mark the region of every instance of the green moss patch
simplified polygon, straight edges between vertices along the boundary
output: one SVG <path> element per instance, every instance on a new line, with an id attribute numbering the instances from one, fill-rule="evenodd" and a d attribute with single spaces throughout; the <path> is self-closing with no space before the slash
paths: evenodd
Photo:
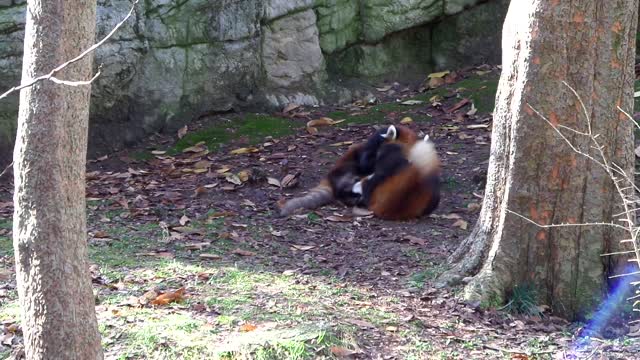
<path id="1" fill-rule="evenodd" d="M 270 116 L 263 114 L 247 114 L 243 118 L 235 120 L 227 124 L 210 127 L 196 132 L 189 133 L 175 144 L 177 145 L 169 152 L 177 153 L 200 142 L 205 142 L 209 149 L 216 150 L 233 139 L 245 139 L 250 144 L 254 144 L 264 140 L 268 136 L 278 137 L 291 134 L 302 125 L 295 122 L 290 119 Z"/>

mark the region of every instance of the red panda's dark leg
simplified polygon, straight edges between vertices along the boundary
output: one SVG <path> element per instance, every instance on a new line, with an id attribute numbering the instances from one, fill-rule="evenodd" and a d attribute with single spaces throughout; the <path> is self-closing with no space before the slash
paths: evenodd
<path id="1" fill-rule="evenodd" d="M 383 144 L 387 141 L 393 141 L 397 136 L 397 131 L 395 126 L 391 125 L 392 126 L 381 128 L 368 138 L 361 151 L 358 160 L 358 166 L 361 172 L 366 175 L 372 174 L 374 172 L 378 154 L 378 151 Z"/>
<path id="2" fill-rule="evenodd" d="M 424 179 L 424 186 L 430 190 L 431 194 L 431 198 L 428 204 L 423 213 L 423 215 L 427 215 L 431 213 L 439 206 L 440 198 L 440 179 L 438 175 L 433 175 Z"/>
<path id="3" fill-rule="evenodd" d="M 375 163 L 375 169 L 373 175 L 369 178 L 362 181 L 362 205 L 368 206 L 373 192 L 377 188 L 391 177 L 398 173 L 404 168 L 410 165 L 404 154 L 402 145 L 392 143 L 381 146 Z"/>

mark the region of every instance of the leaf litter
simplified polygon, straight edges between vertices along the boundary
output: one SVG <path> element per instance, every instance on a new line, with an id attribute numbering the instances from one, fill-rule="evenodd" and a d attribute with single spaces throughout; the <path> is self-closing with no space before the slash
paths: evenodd
<path id="1" fill-rule="evenodd" d="M 99 163 L 90 163 L 87 175 L 87 197 L 97 204 L 90 203 L 89 230 L 95 239 L 112 239 L 108 242 L 126 243 L 130 238 L 111 231 L 123 226 L 150 244 L 128 253 L 140 265 L 122 269 L 122 276 L 114 281 L 100 274 L 100 268 L 91 272 L 100 297 L 115 293 L 130 298 L 117 305 L 98 307 L 99 318 L 122 326 L 128 306 L 147 307 L 161 315 L 169 311 L 185 314 L 216 328 L 220 338 L 231 338 L 235 332 L 252 332 L 264 326 L 257 315 L 243 325 L 225 326 L 216 320 L 220 311 L 204 303 L 213 288 L 216 277 L 225 276 L 228 267 L 253 269 L 257 267 L 286 277 L 313 299 L 307 305 L 289 297 L 299 314 L 307 314 L 309 308 L 317 309 L 320 318 L 338 326 L 355 326 L 355 344 L 327 348 L 336 357 L 391 358 L 426 357 L 439 352 L 456 352 L 462 356 L 487 359 L 498 358 L 505 352 L 522 359 L 542 351 L 562 352 L 570 348 L 574 327 L 551 316 L 537 317 L 505 314 L 494 310 L 485 311 L 456 299 L 454 290 L 434 288 L 432 276 L 420 275 L 438 269 L 467 234 L 478 215 L 481 187 L 471 179 L 487 171 L 476 167 L 489 157 L 490 120 L 473 105 L 455 98 L 455 85 L 448 96 L 430 96 L 429 101 L 413 102 L 396 112 L 384 112 L 384 123 L 402 123 L 432 136 L 441 154 L 447 181 L 441 205 L 433 216 L 410 222 L 388 222 L 375 219 L 366 209 L 357 210 L 334 204 L 284 219 L 274 216 L 278 200 L 303 193 L 317 184 L 338 155 L 354 142 L 371 134 L 373 125 L 350 124 L 341 118 L 366 115 L 375 103 L 402 103 L 413 99 L 417 91 L 402 92 L 399 86 L 381 85 L 375 101 L 367 99 L 339 108 L 320 108 L 309 110 L 297 105 L 286 106 L 282 113 L 300 126 L 295 135 L 249 144 L 240 139 L 211 152 L 206 143 L 197 143 L 170 157 L 165 150 L 166 138 L 154 138 L 145 148 L 154 149 L 153 158 L 141 161 L 121 161 L 127 154 L 113 154 Z M 263 313 L 285 313 L 284 296 L 264 282 L 257 287 L 263 295 L 247 305 Z M 195 273 L 173 272 L 168 277 L 145 271 L 144 261 L 168 260 L 197 264 L 204 268 Z M 5 323 L 3 346 L 16 346 L 20 331 L 10 331 Z M 447 73 L 429 77 L 437 87 L 448 87 L 447 79 L 466 75 Z M 9 197 L 0 198 L 0 216 L 9 217 L 13 211 Z M 346 291 L 346 295 L 317 295 L 318 288 L 324 286 Z M 432 349 L 430 353 L 418 353 L 414 341 L 428 341 Z M 583 355 L 605 351 L 598 343 L 585 348 Z M 628 351 L 623 345 L 611 343 L 606 351 Z M 188 282 L 191 307 L 182 305 Z M 188 131 L 185 126 L 173 138 L 184 138 Z M 536 338 L 543 345 L 533 348 L 528 340 Z M 188 133 L 197 132 L 200 125 L 190 123 Z M 1 259 L 5 268 L 12 268 L 12 259 Z M 230 296 L 238 290 L 224 289 L 219 294 Z M 340 120 L 333 120 L 332 111 L 341 111 Z M 453 113 L 462 113 L 455 126 Z M 168 233 L 161 243 L 160 231 Z M 169 224 L 162 231 L 159 222 Z M 105 244 L 91 244 L 99 249 Z M 374 311 L 363 317 L 363 311 Z M 313 321 L 314 315 L 303 315 Z M 430 121 L 421 121 L 428 114 Z"/>

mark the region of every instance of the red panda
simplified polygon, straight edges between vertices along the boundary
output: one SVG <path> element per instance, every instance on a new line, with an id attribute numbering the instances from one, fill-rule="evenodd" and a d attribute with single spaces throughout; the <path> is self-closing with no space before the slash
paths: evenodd
<path id="1" fill-rule="evenodd" d="M 366 206 L 377 217 L 389 220 L 405 220 L 422 216 L 433 212 L 440 203 L 440 162 L 434 145 L 427 136 L 422 140 L 418 140 L 416 133 L 407 127 L 390 125 L 387 129 L 383 142 L 378 141 L 379 149 L 370 146 L 369 150 L 376 153 L 373 173 L 355 184 L 351 191 L 362 196 L 360 206 Z"/>
<path id="2" fill-rule="evenodd" d="M 342 156 L 337 161 L 326 177 L 320 181 L 318 185 L 309 191 L 309 193 L 303 196 L 294 198 L 287 201 L 280 205 L 280 216 L 287 216 L 299 209 L 313 209 L 331 202 L 337 200 L 351 206 L 355 205 L 361 196 L 352 192 L 353 185 L 367 175 L 371 174 L 372 171 L 365 173 L 360 167 L 363 149 L 364 151 L 366 144 L 358 144 L 353 146 Z"/>

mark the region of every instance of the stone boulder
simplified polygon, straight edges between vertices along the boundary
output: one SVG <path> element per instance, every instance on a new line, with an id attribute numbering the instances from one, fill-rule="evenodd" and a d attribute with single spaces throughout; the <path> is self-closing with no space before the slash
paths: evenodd
<path id="1" fill-rule="evenodd" d="M 292 102 L 310 105 L 349 101 L 360 88 L 347 88 L 341 84 L 362 84 L 354 78 L 373 80 L 386 77 L 419 79 L 435 68 L 480 61 L 499 57 L 499 32 L 506 7 L 506 0 L 199 0 L 146 0 L 138 4 L 132 17 L 110 40 L 96 50 L 95 67 L 101 66 L 102 75 L 93 83 L 90 122 L 90 157 L 97 152 L 111 151 L 158 131 L 173 131 L 184 124 L 204 115 L 232 110 L 274 110 Z M 20 82 L 25 0 L 0 0 L 0 83 L 6 86 L 2 90 Z M 10 158 L 15 134 L 18 96 L 14 94 L 0 103 L 0 163 Z M 131 0 L 98 0 L 97 39 L 102 38 L 128 13 Z"/>

